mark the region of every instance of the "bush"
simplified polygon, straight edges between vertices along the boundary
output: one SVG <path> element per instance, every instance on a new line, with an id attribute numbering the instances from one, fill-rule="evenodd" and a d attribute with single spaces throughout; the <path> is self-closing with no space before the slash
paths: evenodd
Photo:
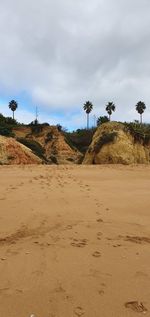
<path id="1" fill-rule="evenodd" d="M 43 130 L 43 126 L 38 124 L 36 125 L 31 125 L 31 128 L 32 134 L 38 134 L 42 132 Z"/>
<path id="2" fill-rule="evenodd" d="M 65 136 L 64 138 L 66 143 L 69 145 L 72 150 L 76 150 L 76 149 L 73 144 L 71 140 Z"/>
<path id="3" fill-rule="evenodd" d="M 71 148 L 75 149 L 75 148 L 79 150 L 81 153 L 85 154 L 86 151 L 91 143 L 93 136 L 96 130 L 97 129 L 93 128 L 88 130 L 86 129 L 77 129 L 77 130 L 72 132 L 68 132 L 64 133 L 65 139 L 67 143 L 68 143 Z"/>
<path id="4" fill-rule="evenodd" d="M 17 138 L 17 141 L 24 145 L 32 150 L 34 154 L 38 156 L 40 158 L 45 160 L 45 159 L 44 155 L 45 151 L 41 145 L 37 142 L 33 140 L 29 140 L 24 138 Z"/>
<path id="5" fill-rule="evenodd" d="M 10 117 L 6 117 L 5 119 L 5 123 L 12 126 L 12 127 L 15 126 L 20 124 L 14 119 Z"/>
<path id="6" fill-rule="evenodd" d="M 13 132 L 12 133 L 12 128 L 18 124 L 16 120 L 14 120 L 10 117 L 4 117 L 1 113 L 0 116 L 0 135 L 6 136 L 9 137 L 13 137 L 15 136 Z"/>
<path id="7" fill-rule="evenodd" d="M 11 117 L 4 117 L 1 113 L 0 116 L 0 125 L 4 126 L 8 125 L 12 127 L 18 125 L 18 122 L 14 119 Z"/>
<path id="8" fill-rule="evenodd" d="M 0 126 L 0 135 L 8 137 L 14 137 L 15 136 L 13 132 L 12 133 L 12 128 L 9 127 L 5 125 L 6 126 Z"/>
<path id="9" fill-rule="evenodd" d="M 125 127 L 125 131 L 130 132 L 134 139 L 134 142 L 139 142 L 143 144 L 144 145 L 149 145 L 150 143 L 150 124 L 139 124 L 138 122 L 130 123 L 126 123 L 125 121 L 124 125 Z"/>
<path id="10" fill-rule="evenodd" d="M 45 127 L 49 126 L 49 123 L 45 122 L 41 124 L 43 125 L 41 126 Z"/>
<path id="11" fill-rule="evenodd" d="M 62 130 L 62 126 L 59 124 L 56 125 L 56 126 L 59 132 L 63 131 Z"/>
<path id="12" fill-rule="evenodd" d="M 104 123 L 109 122 L 109 118 L 106 116 L 100 116 L 97 120 L 97 126 L 99 126 Z"/>
<path id="13" fill-rule="evenodd" d="M 5 122 L 5 118 L 0 112 L 0 124 L 4 124 Z"/>

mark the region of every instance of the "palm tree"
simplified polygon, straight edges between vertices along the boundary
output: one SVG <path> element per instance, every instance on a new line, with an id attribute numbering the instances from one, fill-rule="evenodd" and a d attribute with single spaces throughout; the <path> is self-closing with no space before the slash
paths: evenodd
<path id="1" fill-rule="evenodd" d="M 8 105 L 11 110 L 12 110 L 13 114 L 13 121 L 14 119 L 14 113 L 16 110 L 18 106 L 17 102 L 15 100 L 11 100 L 9 103 L 9 105 Z"/>
<path id="2" fill-rule="evenodd" d="M 115 104 L 112 102 L 108 102 L 108 104 L 106 106 L 106 110 L 109 116 L 109 121 L 111 121 L 111 116 L 113 111 L 114 112 L 116 108 Z"/>
<path id="3" fill-rule="evenodd" d="M 89 101 L 88 101 L 84 104 L 83 108 L 86 112 L 87 116 L 87 129 L 89 129 L 89 115 L 93 108 L 93 104 Z"/>
<path id="4" fill-rule="evenodd" d="M 146 108 L 146 106 L 144 102 L 140 101 L 136 104 L 136 110 L 140 115 L 140 121 L 142 125 L 142 115 L 144 112 Z"/>

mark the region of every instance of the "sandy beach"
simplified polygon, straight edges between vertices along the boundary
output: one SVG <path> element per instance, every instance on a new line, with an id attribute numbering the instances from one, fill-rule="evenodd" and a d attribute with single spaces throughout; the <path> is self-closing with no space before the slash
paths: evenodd
<path id="1" fill-rule="evenodd" d="M 150 166 L 80 166 L 40 166 L 0 166 L 0 317 L 29 317 L 33 314 L 37 317 L 130 317 L 142 314 L 137 308 L 126 303 L 134 301 L 142 302 L 146 316 L 150 316 Z"/>

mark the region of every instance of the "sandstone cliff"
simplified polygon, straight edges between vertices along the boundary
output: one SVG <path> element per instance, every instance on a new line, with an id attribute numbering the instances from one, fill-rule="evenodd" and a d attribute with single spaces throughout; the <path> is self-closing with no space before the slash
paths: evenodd
<path id="1" fill-rule="evenodd" d="M 135 140 L 131 133 L 127 130 L 123 124 L 115 122 L 110 122 L 100 125 L 102 126 L 98 127 L 93 137 L 93 140 L 86 153 L 83 162 L 83 164 L 123 164 L 146 163 L 150 163 L 150 147 L 144 145 L 140 142 Z"/>
<path id="2" fill-rule="evenodd" d="M 3 137 L 5 136 L 0 136 L 0 164 L 11 164 L 9 165 L 16 164 L 39 164 L 43 162 L 37 157 L 33 154 L 31 150 L 18 142 L 13 138 Z"/>
<path id="3" fill-rule="evenodd" d="M 25 140 L 37 142 L 42 148 L 43 150 L 43 155 L 48 163 L 63 164 L 71 164 L 76 163 L 80 160 L 81 156 L 80 152 L 76 149 L 70 146 L 64 136 L 58 129 L 56 126 L 37 126 L 37 130 L 36 131 L 36 127 L 30 127 L 28 126 L 26 127 L 22 126 L 24 127 L 20 127 L 13 129 L 14 134 L 15 132 L 16 137 L 20 142 L 24 142 Z"/>

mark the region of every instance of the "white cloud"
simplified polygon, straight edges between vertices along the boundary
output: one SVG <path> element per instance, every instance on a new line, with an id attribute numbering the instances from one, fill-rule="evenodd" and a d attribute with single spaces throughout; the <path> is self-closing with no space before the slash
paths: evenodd
<path id="1" fill-rule="evenodd" d="M 77 120 L 74 110 L 79 111 L 86 100 L 91 100 L 95 106 L 94 112 L 98 115 L 104 114 L 104 107 L 107 101 L 112 100 L 116 102 L 117 108 L 114 118 L 120 120 L 136 119 L 135 111 L 131 112 L 131 108 L 141 99 L 145 101 L 148 108 L 150 104 L 149 88 L 150 84 L 150 41 L 150 21 L 149 17 L 150 7 L 150 0 L 92 0 L 21 0 L 6 0 L 0 2 L 0 90 L 1 96 L 19 94 L 24 90 L 28 94 L 33 103 L 39 104 L 41 109 L 49 110 L 56 113 L 55 118 L 60 111 L 64 113 L 64 117 L 70 110 L 70 122 L 82 123 L 84 115 L 82 111 Z M 18 110 L 18 117 L 31 119 L 32 115 Z M 148 110 L 145 114 L 145 120 L 150 119 Z"/>

